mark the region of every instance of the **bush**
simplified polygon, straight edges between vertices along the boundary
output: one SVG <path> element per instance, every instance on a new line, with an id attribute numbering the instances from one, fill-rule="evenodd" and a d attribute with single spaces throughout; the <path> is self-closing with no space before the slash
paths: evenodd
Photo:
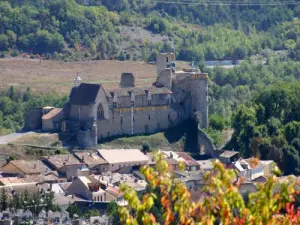
<path id="1" fill-rule="evenodd" d="M 209 119 L 209 123 L 210 125 L 213 129 L 222 131 L 224 129 L 225 125 L 224 119 L 220 116 L 216 114 L 211 114 L 213 115 L 210 115 Z"/>
<path id="2" fill-rule="evenodd" d="M 149 152 L 151 150 L 151 146 L 147 143 L 144 143 L 142 146 L 142 151 L 145 152 Z"/>

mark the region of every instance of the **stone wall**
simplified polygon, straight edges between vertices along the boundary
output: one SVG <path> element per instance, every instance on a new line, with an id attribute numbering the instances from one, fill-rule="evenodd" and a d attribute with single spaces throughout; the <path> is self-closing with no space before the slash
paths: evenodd
<path id="1" fill-rule="evenodd" d="M 168 64 L 175 61 L 175 55 L 172 53 L 162 53 L 158 55 L 157 56 L 156 60 L 157 72 L 157 77 L 159 77 L 162 71 L 164 71 L 167 67 Z"/>
<path id="2" fill-rule="evenodd" d="M 37 130 L 42 129 L 42 120 L 43 112 L 41 108 L 37 108 L 39 109 L 34 109 L 27 111 L 24 115 L 24 130 Z"/>
<path id="3" fill-rule="evenodd" d="M 156 86 L 161 87 L 159 86 L 163 87 L 166 87 L 170 89 L 172 88 L 172 70 L 173 69 L 169 68 L 167 69 L 166 69 L 160 72 L 159 77 L 158 77 L 156 82 Z"/>
<path id="4" fill-rule="evenodd" d="M 97 120 L 98 130 L 98 139 L 107 138 L 113 136 L 132 135 L 141 134 L 148 134 L 160 131 L 161 130 L 167 129 L 179 123 L 179 119 L 178 114 L 172 107 L 167 105 L 163 106 L 153 106 L 139 107 L 135 107 L 133 111 L 134 119 L 132 128 L 131 112 L 131 108 L 113 109 L 112 108 L 110 120 Z M 133 127 L 133 133 L 131 132 Z"/>
<path id="5" fill-rule="evenodd" d="M 200 126 L 198 126 L 198 142 L 199 150 L 201 155 L 206 155 L 215 158 L 216 156 L 215 147 L 212 140 L 210 139 L 206 133 L 202 130 Z"/>
<path id="6" fill-rule="evenodd" d="M 133 74 L 131 73 L 122 73 L 121 78 L 120 84 L 120 88 L 136 87 L 135 86 L 135 79 Z"/>
<path id="7" fill-rule="evenodd" d="M 63 118 L 64 120 L 64 115 L 63 111 L 60 111 L 58 114 L 53 117 L 49 119 L 42 119 L 42 130 L 45 132 L 57 132 L 61 131 L 61 125 Z"/>
<path id="8" fill-rule="evenodd" d="M 93 147 L 97 145 L 97 131 L 95 130 L 84 130 L 86 131 L 80 130 L 77 134 L 77 140 L 80 147 L 84 148 L 88 148 Z"/>

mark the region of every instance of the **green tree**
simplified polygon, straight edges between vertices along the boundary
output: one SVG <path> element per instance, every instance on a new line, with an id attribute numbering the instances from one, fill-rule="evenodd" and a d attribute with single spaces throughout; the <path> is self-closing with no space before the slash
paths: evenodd
<path id="1" fill-rule="evenodd" d="M 1 210 L 3 211 L 7 209 L 9 205 L 8 194 L 6 190 L 7 189 L 2 188 L 1 193 L 0 201 L 1 203 Z"/>
<path id="2" fill-rule="evenodd" d="M 285 126 L 284 130 L 285 136 L 289 143 L 291 143 L 292 142 L 294 138 L 300 138 L 300 122 L 296 121 L 293 121 L 289 123 Z"/>
<path id="3" fill-rule="evenodd" d="M 218 130 L 222 131 L 223 130 L 225 126 L 224 119 L 220 116 L 216 114 L 211 114 L 209 117 L 209 123 L 212 128 Z"/>
<path id="4" fill-rule="evenodd" d="M 9 46 L 9 42 L 8 37 L 4 34 L 0 34 L 0 50 L 2 51 L 4 51 L 8 50 Z"/>

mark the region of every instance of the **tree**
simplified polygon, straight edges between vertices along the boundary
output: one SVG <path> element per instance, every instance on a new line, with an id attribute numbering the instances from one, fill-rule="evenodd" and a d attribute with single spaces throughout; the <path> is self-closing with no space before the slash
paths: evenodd
<path id="1" fill-rule="evenodd" d="M 1 196 L 0 200 L 1 204 L 0 203 L 1 211 L 3 211 L 7 209 L 9 204 L 8 195 L 6 189 L 2 188 L 1 192 Z"/>
<path id="2" fill-rule="evenodd" d="M 133 189 L 125 185 L 121 187 L 125 199 L 128 203 L 128 207 L 119 207 L 119 212 L 121 224 L 131 225 L 144 224 L 150 225 L 163 224 L 206 224 L 210 225 L 217 224 L 231 225 L 258 224 L 284 224 L 295 225 L 300 223 L 300 209 L 295 209 L 294 197 L 296 194 L 294 187 L 296 181 L 279 185 L 275 176 L 271 176 L 264 185 L 259 186 L 258 191 L 248 195 L 248 203 L 244 203 L 243 196 L 239 193 L 238 189 L 244 178 L 239 178 L 235 184 L 232 181 L 236 175 L 232 170 L 226 170 L 222 164 L 218 161 L 214 163 L 213 171 L 206 173 L 204 177 L 205 185 L 202 190 L 205 195 L 204 200 L 197 202 L 192 202 L 190 193 L 187 187 L 179 181 L 169 176 L 172 171 L 170 171 L 167 163 L 160 154 L 156 156 L 157 161 L 156 168 L 147 167 L 143 167 L 141 171 L 145 176 L 149 187 L 140 198 Z M 251 165 L 257 165 L 257 160 L 251 159 Z M 161 216 L 163 219 L 162 223 L 156 219 Z M 154 211 L 155 208 L 159 209 Z"/>
<path id="3" fill-rule="evenodd" d="M 71 218 L 73 218 L 73 217 L 75 214 L 79 216 L 82 216 L 83 213 L 81 209 L 75 204 L 70 204 L 68 208 L 67 207 L 67 212 L 69 212 Z"/>
<path id="4" fill-rule="evenodd" d="M 113 201 L 108 204 L 107 212 L 106 212 L 108 216 L 112 218 L 112 219 L 111 223 L 115 225 L 119 225 L 120 223 L 120 218 L 118 214 L 118 204 L 117 206 L 116 202 Z"/>
<path id="5" fill-rule="evenodd" d="M 148 143 L 144 143 L 143 145 L 142 143 L 142 151 L 145 152 L 149 152 L 151 148 L 151 147 Z"/>
<path id="6" fill-rule="evenodd" d="M 15 91 L 13 86 L 10 86 L 8 93 L 9 98 L 13 100 L 15 95 Z"/>
<path id="7" fill-rule="evenodd" d="M 223 130 L 225 125 L 224 122 L 223 118 L 220 116 L 216 114 L 211 114 L 213 115 L 210 115 L 209 119 L 209 123 L 212 128 L 218 130 L 222 131 Z"/>
<path id="8" fill-rule="evenodd" d="M 9 45 L 9 41 L 7 36 L 4 34 L 0 34 L 0 49 L 1 51 L 5 51 L 8 50 Z"/>
<path id="9" fill-rule="evenodd" d="M 293 121 L 289 123 L 285 126 L 284 130 L 285 136 L 289 143 L 291 143 L 292 142 L 294 138 L 300 138 L 300 122 L 296 121 Z"/>
<path id="10" fill-rule="evenodd" d="M 300 175 L 300 160 L 299 151 L 297 151 L 294 147 L 290 146 L 287 146 L 284 150 L 284 162 L 285 170 L 284 168 L 285 173 L 290 174 Z"/>

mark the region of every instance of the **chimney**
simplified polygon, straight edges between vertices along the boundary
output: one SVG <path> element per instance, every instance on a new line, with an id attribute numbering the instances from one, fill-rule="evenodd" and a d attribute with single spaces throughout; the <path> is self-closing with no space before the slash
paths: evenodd
<path id="1" fill-rule="evenodd" d="M 35 163 L 33 168 L 36 169 L 36 165 Z"/>

